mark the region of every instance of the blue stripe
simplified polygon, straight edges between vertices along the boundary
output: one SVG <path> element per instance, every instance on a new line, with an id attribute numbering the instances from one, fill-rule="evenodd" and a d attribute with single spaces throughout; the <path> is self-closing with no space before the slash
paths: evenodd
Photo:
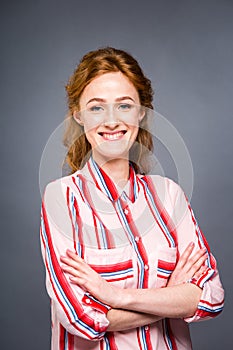
<path id="1" fill-rule="evenodd" d="M 59 291 L 63 298 L 63 300 L 69 309 L 73 316 L 76 322 L 82 326 L 84 328 L 94 335 L 98 335 L 100 333 L 96 331 L 88 326 L 79 319 L 72 305 L 69 301 L 59 283 L 55 273 L 51 259 L 51 255 L 48 243 L 46 232 L 44 225 L 44 222 L 43 219 L 41 224 L 43 236 L 46 243 L 46 247 L 47 255 L 51 273 L 53 277 L 53 279 Z"/>
<path id="2" fill-rule="evenodd" d="M 131 243 L 132 243 L 134 249 L 137 254 L 141 266 L 140 270 L 139 287 L 140 288 L 144 287 L 143 286 L 144 274 L 144 264 L 143 260 L 140 255 L 137 245 L 135 241 L 133 233 L 132 233 L 127 221 L 126 217 L 121 206 L 120 201 L 121 200 L 117 200 L 116 205 L 117 203 L 118 208 L 124 223 L 127 230 L 128 235 Z"/>
<path id="3" fill-rule="evenodd" d="M 77 224 L 76 215 L 76 210 L 74 206 L 74 195 L 72 191 L 70 197 L 71 207 L 72 219 L 75 230 L 76 238 L 77 247 L 77 251 L 79 256 L 82 256 L 82 251 L 80 243 L 78 237 L 79 233 L 79 229 Z"/>
<path id="4" fill-rule="evenodd" d="M 145 328 L 143 327 L 140 328 L 142 340 L 143 342 L 143 346 L 145 350 L 147 350 L 146 338 L 145 333 Z"/>
<path id="5" fill-rule="evenodd" d="M 109 341 L 106 335 L 104 337 L 105 342 L 106 350 L 111 350 L 110 347 Z"/>
<path id="6" fill-rule="evenodd" d="M 198 223 L 196 219 L 193 211 L 190 205 L 187 200 L 189 211 L 190 209 L 191 216 L 195 221 L 196 222 L 195 229 L 198 235 L 198 237 L 202 244 L 202 248 L 203 247 L 207 248 L 206 247 L 203 240 L 202 234 L 199 227 Z M 208 252 L 208 256 L 206 260 L 207 260 L 207 264 L 209 268 L 212 268 L 210 261 L 210 255 Z"/>
<path id="7" fill-rule="evenodd" d="M 105 230 L 101 221 L 98 220 L 100 225 L 101 234 L 104 247 L 102 248 L 107 249 L 108 249 L 108 247 L 107 243 Z"/>
<path id="8" fill-rule="evenodd" d="M 113 276 L 126 275 L 129 273 L 133 272 L 133 268 L 129 268 L 129 269 L 119 271 L 111 272 L 107 272 L 101 273 L 99 274 L 103 277 L 109 277 Z"/>
<path id="9" fill-rule="evenodd" d="M 169 348 L 172 350 L 173 349 L 171 340 L 169 334 L 167 326 L 167 321 L 168 320 L 164 319 L 164 323 L 165 329 L 166 337 L 168 344 Z"/>
<path id="10" fill-rule="evenodd" d="M 77 176 L 77 182 L 76 184 L 80 192 L 81 192 L 84 199 L 85 204 L 86 204 L 91 211 L 92 213 L 92 209 L 91 206 L 84 195 L 83 186 L 83 182 L 79 176 Z M 102 224 L 98 218 L 98 217 L 95 216 L 95 217 L 99 224 L 101 228 L 101 232 L 102 234 L 104 246 L 105 250 L 107 247 L 108 249 L 106 240 L 106 236 L 103 225 L 102 228 L 101 226 Z M 81 248 L 80 246 L 80 250 L 81 252 Z"/>
<path id="11" fill-rule="evenodd" d="M 172 272 L 172 270 L 166 270 L 159 268 L 157 268 L 157 271 L 163 273 L 167 275 L 170 275 Z"/>
<path id="12" fill-rule="evenodd" d="M 134 199 L 135 201 L 138 197 L 138 187 L 136 175 L 134 170 Z"/>
<path id="13" fill-rule="evenodd" d="M 86 292 L 85 295 L 89 297 L 88 298 L 93 300 L 97 303 L 104 306 L 104 307 L 108 309 L 112 308 L 108 305 L 103 303 L 99 300 L 94 297 L 88 292 Z"/>
<path id="14" fill-rule="evenodd" d="M 103 176 L 102 178 L 102 174 L 101 174 L 99 169 L 96 163 L 93 159 L 92 156 L 90 159 L 92 164 L 94 168 L 96 173 L 97 173 L 99 179 L 102 186 L 105 191 L 105 192 L 112 201 L 113 199 L 113 198 L 105 182 Z"/>
<path id="15" fill-rule="evenodd" d="M 159 221 L 165 232 L 169 239 L 171 243 L 172 247 L 175 247 L 175 242 L 167 227 L 162 218 L 155 203 L 152 195 L 150 191 L 149 190 L 147 183 L 142 179 L 141 180 L 144 184 L 146 191 L 154 208 L 157 218 Z"/>
<path id="16" fill-rule="evenodd" d="M 199 307 L 198 305 L 198 309 L 208 312 L 212 313 L 216 313 L 222 311 L 223 309 L 223 307 L 218 307 L 220 308 L 213 309 L 206 307 L 200 305 Z"/>
<path id="17" fill-rule="evenodd" d="M 63 349 L 67 350 L 68 348 L 68 335 L 66 329 L 65 332 L 65 348 Z"/>

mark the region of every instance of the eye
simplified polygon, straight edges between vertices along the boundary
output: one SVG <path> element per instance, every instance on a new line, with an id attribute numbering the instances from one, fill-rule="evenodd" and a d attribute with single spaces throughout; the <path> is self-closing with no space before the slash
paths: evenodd
<path id="1" fill-rule="evenodd" d="M 128 103 L 121 103 L 118 107 L 119 110 L 122 111 L 126 111 L 126 112 L 131 110 L 133 107 L 133 105 Z"/>
<path id="2" fill-rule="evenodd" d="M 97 105 L 93 105 L 95 106 L 92 106 L 88 108 L 89 112 L 94 113 L 99 113 L 103 111 L 104 110 L 103 106 Z"/>

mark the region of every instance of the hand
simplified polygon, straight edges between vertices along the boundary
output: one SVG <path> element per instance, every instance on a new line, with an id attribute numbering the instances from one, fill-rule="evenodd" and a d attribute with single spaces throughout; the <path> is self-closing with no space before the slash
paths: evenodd
<path id="1" fill-rule="evenodd" d="M 76 254 L 69 250 L 67 250 L 67 257 L 61 256 L 60 260 L 63 264 L 61 266 L 63 270 L 71 275 L 70 280 L 72 283 L 76 284 L 82 288 L 86 291 L 90 292 L 93 296 L 102 302 L 111 306 L 114 307 L 117 297 L 121 298 L 120 297 L 120 293 L 121 289 L 115 286 L 108 282 L 103 278 L 96 272 L 81 258 Z"/>
<path id="2" fill-rule="evenodd" d="M 181 256 L 176 266 L 169 279 L 167 286 L 172 286 L 180 284 L 185 283 L 194 277 L 197 279 L 206 271 L 207 267 L 203 265 L 207 257 L 206 248 L 203 248 L 199 250 L 194 254 L 192 258 L 190 258 L 192 252 L 194 248 L 194 244 L 192 241 L 187 247 Z"/>

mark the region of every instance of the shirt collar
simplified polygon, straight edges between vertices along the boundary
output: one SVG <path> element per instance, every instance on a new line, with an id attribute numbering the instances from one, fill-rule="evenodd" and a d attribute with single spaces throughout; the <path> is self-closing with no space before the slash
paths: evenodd
<path id="1" fill-rule="evenodd" d="M 113 181 L 106 173 L 103 169 L 99 167 L 92 157 L 91 157 L 80 172 L 84 175 L 86 179 L 94 183 L 99 190 L 106 194 L 108 198 L 112 201 L 116 201 L 122 196 L 123 198 L 127 197 L 130 201 L 134 203 L 138 196 L 139 190 L 138 180 L 134 169 L 131 163 L 129 169 L 129 177 L 128 181 L 126 185 L 123 189 L 117 186 Z"/>

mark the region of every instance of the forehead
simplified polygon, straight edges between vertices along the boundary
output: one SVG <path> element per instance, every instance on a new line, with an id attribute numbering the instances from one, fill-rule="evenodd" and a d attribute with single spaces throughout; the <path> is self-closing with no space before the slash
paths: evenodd
<path id="1" fill-rule="evenodd" d="M 87 85 L 82 94 L 80 99 L 80 103 L 85 103 L 91 98 L 102 98 L 108 102 L 112 102 L 117 99 L 123 96 L 129 96 L 133 98 L 138 102 L 139 98 L 138 92 L 133 84 L 123 73 L 119 72 L 113 72 L 109 73 L 106 73 L 95 78 Z"/>

